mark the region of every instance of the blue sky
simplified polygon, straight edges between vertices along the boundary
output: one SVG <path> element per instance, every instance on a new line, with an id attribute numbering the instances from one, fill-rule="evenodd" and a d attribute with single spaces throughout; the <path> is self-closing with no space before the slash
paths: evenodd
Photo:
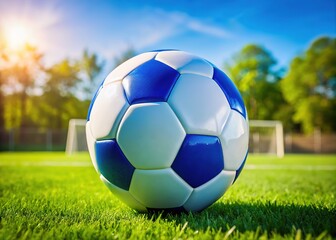
<path id="1" fill-rule="evenodd" d="M 294 56 L 303 52 L 313 40 L 320 36 L 336 36 L 336 0 L 304 0 L 294 1 L 284 0 L 274 1 L 264 0 L 190 1 L 185 0 L 173 1 L 163 0 L 135 1 L 131 0 L 123 1 L 75 0 L 20 0 L 0 0 L 0 26 L 10 25 L 12 21 L 21 21 L 33 29 L 34 36 L 39 47 L 44 54 L 46 63 L 52 63 L 65 57 L 78 57 L 84 48 L 96 52 L 110 62 L 117 56 L 130 47 L 134 48 L 138 53 L 149 50 L 170 48 L 188 51 L 207 59 L 220 67 L 246 44 L 252 43 L 260 44 L 270 50 L 278 61 L 280 66 L 286 66 Z"/>

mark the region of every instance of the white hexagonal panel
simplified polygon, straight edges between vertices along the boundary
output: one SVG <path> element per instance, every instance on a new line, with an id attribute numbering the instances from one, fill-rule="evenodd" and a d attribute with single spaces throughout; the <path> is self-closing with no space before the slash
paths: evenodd
<path id="1" fill-rule="evenodd" d="M 130 207 L 141 212 L 146 212 L 147 210 L 145 206 L 144 206 L 133 197 L 130 193 L 130 192 L 120 188 L 116 186 L 111 183 L 105 178 L 101 175 L 100 174 L 100 178 L 113 194 L 123 202 L 129 206 Z"/>
<path id="2" fill-rule="evenodd" d="M 219 199 L 231 185 L 235 177 L 236 171 L 222 171 L 214 178 L 208 182 L 194 189 L 192 193 L 186 202 L 183 206 L 187 211 L 199 211 L 209 206 Z"/>
<path id="3" fill-rule="evenodd" d="M 161 102 L 159 103 L 146 103 L 131 105 L 125 114 L 120 124 L 117 136 L 117 140 L 124 154 L 134 167 L 141 169 L 160 169 L 169 167 L 174 160 L 186 134 L 181 124 L 169 105 L 165 102 Z"/>
<path id="4" fill-rule="evenodd" d="M 90 118 L 90 122 L 91 130 L 92 134 L 95 139 L 99 139 L 110 138 L 110 139 L 115 138 L 116 132 L 120 121 L 123 115 L 126 111 L 129 106 L 125 96 L 122 84 L 120 81 L 104 86 L 101 90 L 96 98 L 91 111 Z"/>
<path id="5" fill-rule="evenodd" d="M 109 83 L 122 80 L 123 78 L 136 68 L 142 64 L 152 59 L 156 56 L 157 52 L 147 52 L 142 54 L 141 54 L 134 57 L 126 61 L 113 70 L 106 78 L 104 82 L 103 86 L 110 84 Z"/>
<path id="6" fill-rule="evenodd" d="M 229 115 L 231 109 L 226 97 L 218 85 L 210 78 L 194 74 L 182 74 L 179 78 L 168 100 L 168 102 L 175 112 L 185 129 L 187 133 L 191 134 L 220 135 L 223 127 Z"/>
<path id="7" fill-rule="evenodd" d="M 99 174 L 99 172 L 96 159 L 95 152 L 95 143 L 96 139 L 92 136 L 92 134 L 90 126 L 90 122 L 89 120 L 86 124 L 86 136 L 88 148 L 92 163 L 93 163 L 95 169 Z"/>
<path id="8" fill-rule="evenodd" d="M 249 135 L 248 126 L 248 122 L 241 114 L 234 110 L 232 110 L 230 114 L 229 118 L 220 136 L 223 151 L 224 161 L 224 170 L 237 170 L 241 165 L 245 158 L 248 148 Z"/>
<path id="9" fill-rule="evenodd" d="M 141 203 L 147 207 L 152 208 L 173 208 L 182 206 L 188 198 L 192 192 L 192 188 L 179 177 L 172 169 L 168 168 L 169 169 L 151 170 L 140 170 L 136 169 L 133 176 L 130 187 L 130 193 Z"/>
<path id="10" fill-rule="evenodd" d="M 181 51 L 162 51 L 164 52 L 159 52 L 155 58 L 157 60 L 162 62 L 179 71 L 181 74 L 186 73 L 192 73 L 202 75 L 207 77 L 212 78 L 214 70 L 212 66 L 208 62 L 201 58 L 193 55 L 189 53 Z"/>

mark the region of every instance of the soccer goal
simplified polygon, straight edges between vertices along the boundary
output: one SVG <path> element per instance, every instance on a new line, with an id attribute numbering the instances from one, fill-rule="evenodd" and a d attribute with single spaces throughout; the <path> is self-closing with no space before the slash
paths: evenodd
<path id="1" fill-rule="evenodd" d="M 67 137 L 66 146 L 66 150 L 65 150 L 67 154 L 72 154 L 76 152 L 88 151 L 86 139 L 86 135 L 85 131 L 86 121 L 85 119 L 71 119 L 69 122 L 68 134 Z"/>
<path id="2" fill-rule="evenodd" d="M 274 154 L 281 158 L 284 156 L 284 143 L 283 126 L 280 121 L 262 120 L 249 120 L 250 131 L 249 150 L 250 154 L 251 153 Z M 69 125 L 66 146 L 66 154 L 72 154 L 77 152 L 88 151 L 87 146 L 85 130 L 86 120 L 84 119 L 72 119 L 69 121 Z"/>
<path id="3" fill-rule="evenodd" d="M 249 151 L 252 153 L 259 153 L 274 154 L 281 158 L 284 156 L 284 142 L 283 127 L 282 122 L 278 121 L 264 120 L 249 120 L 250 132 Z"/>

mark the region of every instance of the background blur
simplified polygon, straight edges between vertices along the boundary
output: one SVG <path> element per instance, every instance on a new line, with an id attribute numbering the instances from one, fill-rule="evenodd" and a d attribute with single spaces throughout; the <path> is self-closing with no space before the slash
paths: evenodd
<path id="1" fill-rule="evenodd" d="M 48 1 L 36 0 L 0 0 L 0 150 L 4 151 L 33 150 L 64 151 L 69 120 L 73 118 L 84 119 L 91 99 L 98 85 L 115 66 L 138 53 L 155 49 L 178 49 L 190 52 L 207 59 L 225 71 L 237 85 L 244 99 L 250 119 L 269 120 L 280 120 L 283 124 L 285 132 L 285 152 L 306 152 L 327 153 L 336 152 L 336 2 L 332 0 L 269 1 L 265 0 L 194 1 L 180 0 L 176 2 L 165 0 L 134 1 L 52 0 Z"/>

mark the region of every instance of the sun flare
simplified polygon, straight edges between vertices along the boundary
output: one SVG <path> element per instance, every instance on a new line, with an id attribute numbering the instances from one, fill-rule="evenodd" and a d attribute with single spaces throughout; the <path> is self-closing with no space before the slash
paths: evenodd
<path id="1" fill-rule="evenodd" d="M 12 24 L 7 26 L 6 27 L 4 33 L 7 45 L 11 50 L 19 50 L 23 48 L 26 44 L 33 44 L 34 42 L 34 36 L 31 30 L 26 25 L 15 23 Z"/>

